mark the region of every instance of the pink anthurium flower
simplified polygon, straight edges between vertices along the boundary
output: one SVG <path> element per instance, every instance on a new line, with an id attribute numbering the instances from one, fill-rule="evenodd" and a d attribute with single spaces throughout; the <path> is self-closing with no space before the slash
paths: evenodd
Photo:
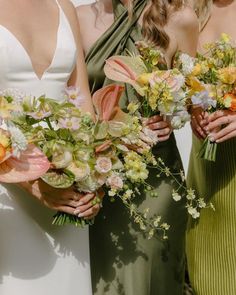
<path id="1" fill-rule="evenodd" d="M 50 163 L 47 158 L 37 147 L 30 143 L 25 151 L 21 152 L 20 156 L 19 158 L 8 156 L 5 160 L 0 163 L 0 182 L 9 183 L 17 183 L 34 180 L 40 177 L 47 172 L 50 167 Z"/>
<path id="2" fill-rule="evenodd" d="M 124 88 L 124 86 L 119 85 L 111 84 L 96 91 L 93 96 L 93 102 L 100 121 L 107 121 L 114 120 L 114 118 L 119 110 L 120 110 L 119 105 L 119 101 L 123 92 Z"/>
<path id="3" fill-rule="evenodd" d="M 143 91 L 139 84 L 137 80 L 139 76 L 147 71 L 146 67 L 142 60 L 138 57 L 124 56 L 113 56 L 106 60 L 106 63 L 104 67 L 104 71 L 107 77 L 112 80 L 119 82 L 127 83 L 133 86 L 140 95 L 142 95 Z"/>

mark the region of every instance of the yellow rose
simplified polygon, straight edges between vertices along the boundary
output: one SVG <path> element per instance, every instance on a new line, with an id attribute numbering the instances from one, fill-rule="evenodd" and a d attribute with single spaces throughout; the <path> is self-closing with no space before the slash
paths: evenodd
<path id="1" fill-rule="evenodd" d="M 236 81 L 236 67 L 228 67 L 226 68 L 220 69 L 218 72 L 218 77 L 222 82 L 226 84 L 230 84 L 230 85 L 235 83 Z"/>

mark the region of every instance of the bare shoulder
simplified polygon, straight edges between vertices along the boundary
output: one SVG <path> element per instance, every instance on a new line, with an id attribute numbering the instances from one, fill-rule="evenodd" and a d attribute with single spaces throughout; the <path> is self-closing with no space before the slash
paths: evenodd
<path id="1" fill-rule="evenodd" d="M 171 15 L 170 20 L 168 25 L 172 39 L 173 40 L 175 40 L 176 48 L 181 51 L 189 54 L 190 55 L 195 56 L 196 53 L 199 34 L 199 26 L 197 17 L 193 9 L 187 6 L 186 6 L 181 9 L 180 10 L 175 12 Z"/>
<path id="2" fill-rule="evenodd" d="M 171 18 L 171 22 L 175 29 L 184 30 L 198 29 L 198 19 L 196 14 L 193 9 L 189 6 L 184 6 L 183 8 L 173 13 Z"/>
<path id="3" fill-rule="evenodd" d="M 59 0 L 58 2 L 65 14 L 69 22 L 73 33 L 76 40 L 78 41 L 79 35 L 79 24 L 75 7 L 74 6 L 70 0 Z"/>
<path id="4" fill-rule="evenodd" d="M 60 5 L 67 17 L 69 21 L 72 26 L 73 27 L 78 24 L 77 16 L 75 7 L 74 6 L 70 0 L 60 0 L 58 1 Z"/>
<path id="5" fill-rule="evenodd" d="M 91 26 L 91 24 L 94 25 L 94 22 L 96 18 L 96 9 L 94 3 L 90 4 L 84 5 L 81 5 L 76 8 L 77 14 L 79 21 L 80 24 Z"/>
<path id="6" fill-rule="evenodd" d="M 84 17 L 88 14 L 91 14 L 93 10 L 93 6 L 95 5 L 91 4 L 87 4 L 85 5 L 81 5 L 77 7 L 76 8 L 77 13 L 80 17 Z"/>

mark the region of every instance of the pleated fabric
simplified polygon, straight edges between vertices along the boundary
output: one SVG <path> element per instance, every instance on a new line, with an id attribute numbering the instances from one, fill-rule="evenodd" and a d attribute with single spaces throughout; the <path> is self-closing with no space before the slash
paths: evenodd
<path id="1" fill-rule="evenodd" d="M 207 201 L 211 201 L 214 205 L 216 210 L 208 209 L 202 210 L 199 223 L 194 225 L 191 221 L 187 235 L 187 255 L 190 280 L 197 295 L 236 295 L 236 251 L 235 247 L 236 241 L 236 138 L 223 143 L 219 144 L 217 150 L 217 158 L 215 163 L 206 161 L 198 158 L 197 154 L 202 143 L 194 136 L 188 178 L 189 185 L 196 189 L 198 194 L 204 196 Z"/>

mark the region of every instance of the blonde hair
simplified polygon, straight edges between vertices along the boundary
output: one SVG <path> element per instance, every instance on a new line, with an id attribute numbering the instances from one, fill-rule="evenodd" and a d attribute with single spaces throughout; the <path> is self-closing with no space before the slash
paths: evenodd
<path id="1" fill-rule="evenodd" d="M 204 28 L 210 17 L 211 13 L 212 3 L 213 5 L 213 0 L 194 0 L 194 8 L 199 19 L 199 23 L 200 31 Z"/>
<path id="2" fill-rule="evenodd" d="M 176 11 L 182 8 L 184 4 L 184 0 L 151 0 L 151 5 L 144 14 L 143 20 L 142 31 L 144 38 L 155 45 L 164 49 L 168 48 L 170 41 L 168 34 L 164 30 L 165 25 L 168 23 L 171 13 Z M 129 15 L 132 15 L 132 0 L 128 0 L 128 7 Z"/>

